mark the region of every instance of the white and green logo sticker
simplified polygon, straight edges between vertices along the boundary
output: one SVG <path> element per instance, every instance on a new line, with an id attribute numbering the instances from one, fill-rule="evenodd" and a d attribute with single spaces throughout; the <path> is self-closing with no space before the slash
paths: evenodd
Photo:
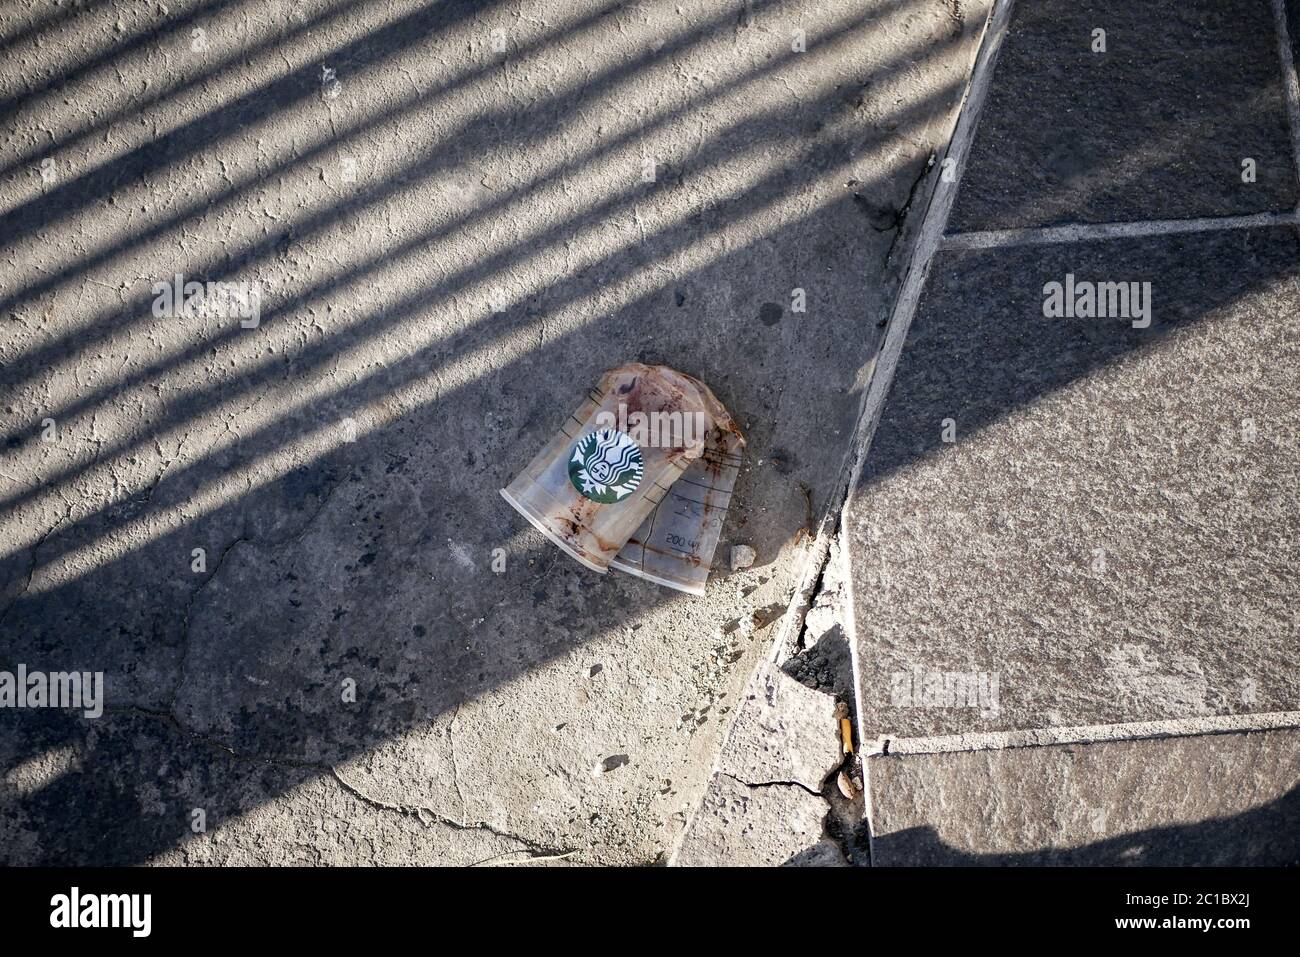
<path id="1" fill-rule="evenodd" d="M 639 447 L 626 433 L 612 429 L 603 429 L 587 434 L 575 444 L 568 465 L 568 473 L 572 484 L 584 497 L 602 504 L 610 504 L 623 500 L 639 486 L 644 470 L 643 456 Z"/>

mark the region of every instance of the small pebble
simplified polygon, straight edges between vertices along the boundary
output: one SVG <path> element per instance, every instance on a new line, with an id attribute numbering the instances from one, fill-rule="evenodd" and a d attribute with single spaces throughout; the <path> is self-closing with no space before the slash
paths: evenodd
<path id="1" fill-rule="evenodd" d="M 731 570 L 736 571 L 746 569 L 752 566 L 756 557 L 755 551 L 750 546 L 741 544 L 742 545 L 732 545 L 730 553 L 730 558 Z"/>

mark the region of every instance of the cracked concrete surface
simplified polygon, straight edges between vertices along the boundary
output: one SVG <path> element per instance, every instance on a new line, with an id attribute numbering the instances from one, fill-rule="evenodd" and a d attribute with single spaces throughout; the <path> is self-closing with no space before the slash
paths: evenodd
<path id="1" fill-rule="evenodd" d="M 755 786 L 725 774 L 718 774 L 712 780 L 704 796 L 687 841 L 673 860 L 676 866 L 795 866 L 845 866 L 841 850 L 823 833 L 828 806 L 819 795 L 810 793 L 796 783 L 776 782 Z"/>
<path id="2" fill-rule="evenodd" d="M 806 601 L 808 608 L 792 647 L 776 646 L 776 663 L 764 663 L 754 674 L 731 729 L 719 752 L 711 781 L 669 860 L 675 866 L 721 866 L 752 865 L 819 866 L 866 865 L 870 860 L 861 771 L 857 757 L 843 750 L 840 717 L 851 720 L 853 695 L 847 632 L 844 628 L 847 562 L 837 538 L 830 540 L 826 560 Z"/>
<path id="3" fill-rule="evenodd" d="M 813 793 L 819 792 L 827 775 L 839 765 L 841 757 L 833 700 L 794 681 L 774 666 L 766 665 L 759 669 L 741 706 L 733 729 L 719 763 L 721 772 L 754 785 L 773 783 L 794 783 Z"/>
<path id="4" fill-rule="evenodd" d="M 705 792 L 670 860 L 676 866 L 844 866 L 844 853 L 827 832 L 826 821 L 831 808 L 821 791 L 842 760 L 833 699 L 794 680 L 769 662 L 754 674 Z"/>
<path id="5" fill-rule="evenodd" d="M 900 225 L 950 126 L 987 6 L 926 1 L 643 3 L 201 2 L 88 5 L 45 23 L 36 8 L 0 13 L 6 63 L 0 136 L 0 666 L 104 671 L 109 712 L 93 723 L 40 712 L 1 712 L 0 858 L 6 863 L 657 861 L 699 800 L 737 699 L 816 547 L 808 538 L 843 487 L 842 465 L 892 294 Z M 715 572 L 705 599 L 687 599 L 636 579 L 588 574 L 524 527 L 496 496 L 605 369 L 627 360 L 660 361 L 701 377 L 737 416 L 751 443 L 718 555 L 735 543 L 755 549 L 752 569 Z M 262 295 L 255 329 L 214 308 L 183 316 L 154 315 L 155 282 L 256 282 Z"/>

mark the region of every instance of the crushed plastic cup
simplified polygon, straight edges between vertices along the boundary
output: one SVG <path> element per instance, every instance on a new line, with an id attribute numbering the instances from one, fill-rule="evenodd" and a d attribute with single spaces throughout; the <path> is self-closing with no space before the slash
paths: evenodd
<path id="1" fill-rule="evenodd" d="M 729 428 L 740 438 L 726 411 L 706 387 L 693 378 L 666 367 L 631 363 L 609 371 L 585 401 L 501 495 L 556 545 L 587 567 L 603 574 L 637 531 L 658 511 L 667 493 L 705 452 L 711 434 L 719 428 Z M 639 566 L 623 569 L 650 578 Z"/>
<path id="2" fill-rule="evenodd" d="M 703 454 L 692 463 L 622 548 L 611 563 L 614 568 L 693 595 L 703 595 L 715 550 L 723 527 L 740 464 L 744 441 L 728 416 L 709 431 Z"/>

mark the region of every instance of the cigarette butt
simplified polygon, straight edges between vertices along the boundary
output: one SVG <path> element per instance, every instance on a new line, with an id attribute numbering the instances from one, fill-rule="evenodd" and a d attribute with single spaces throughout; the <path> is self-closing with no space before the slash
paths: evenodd
<path id="1" fill-rule="evenodd" d="M 846 716 L 839 719 L 841 737 L 843 750 L 846 755 L 853 753 L 853 745 L 852 726 L 850 721 Z"/>

